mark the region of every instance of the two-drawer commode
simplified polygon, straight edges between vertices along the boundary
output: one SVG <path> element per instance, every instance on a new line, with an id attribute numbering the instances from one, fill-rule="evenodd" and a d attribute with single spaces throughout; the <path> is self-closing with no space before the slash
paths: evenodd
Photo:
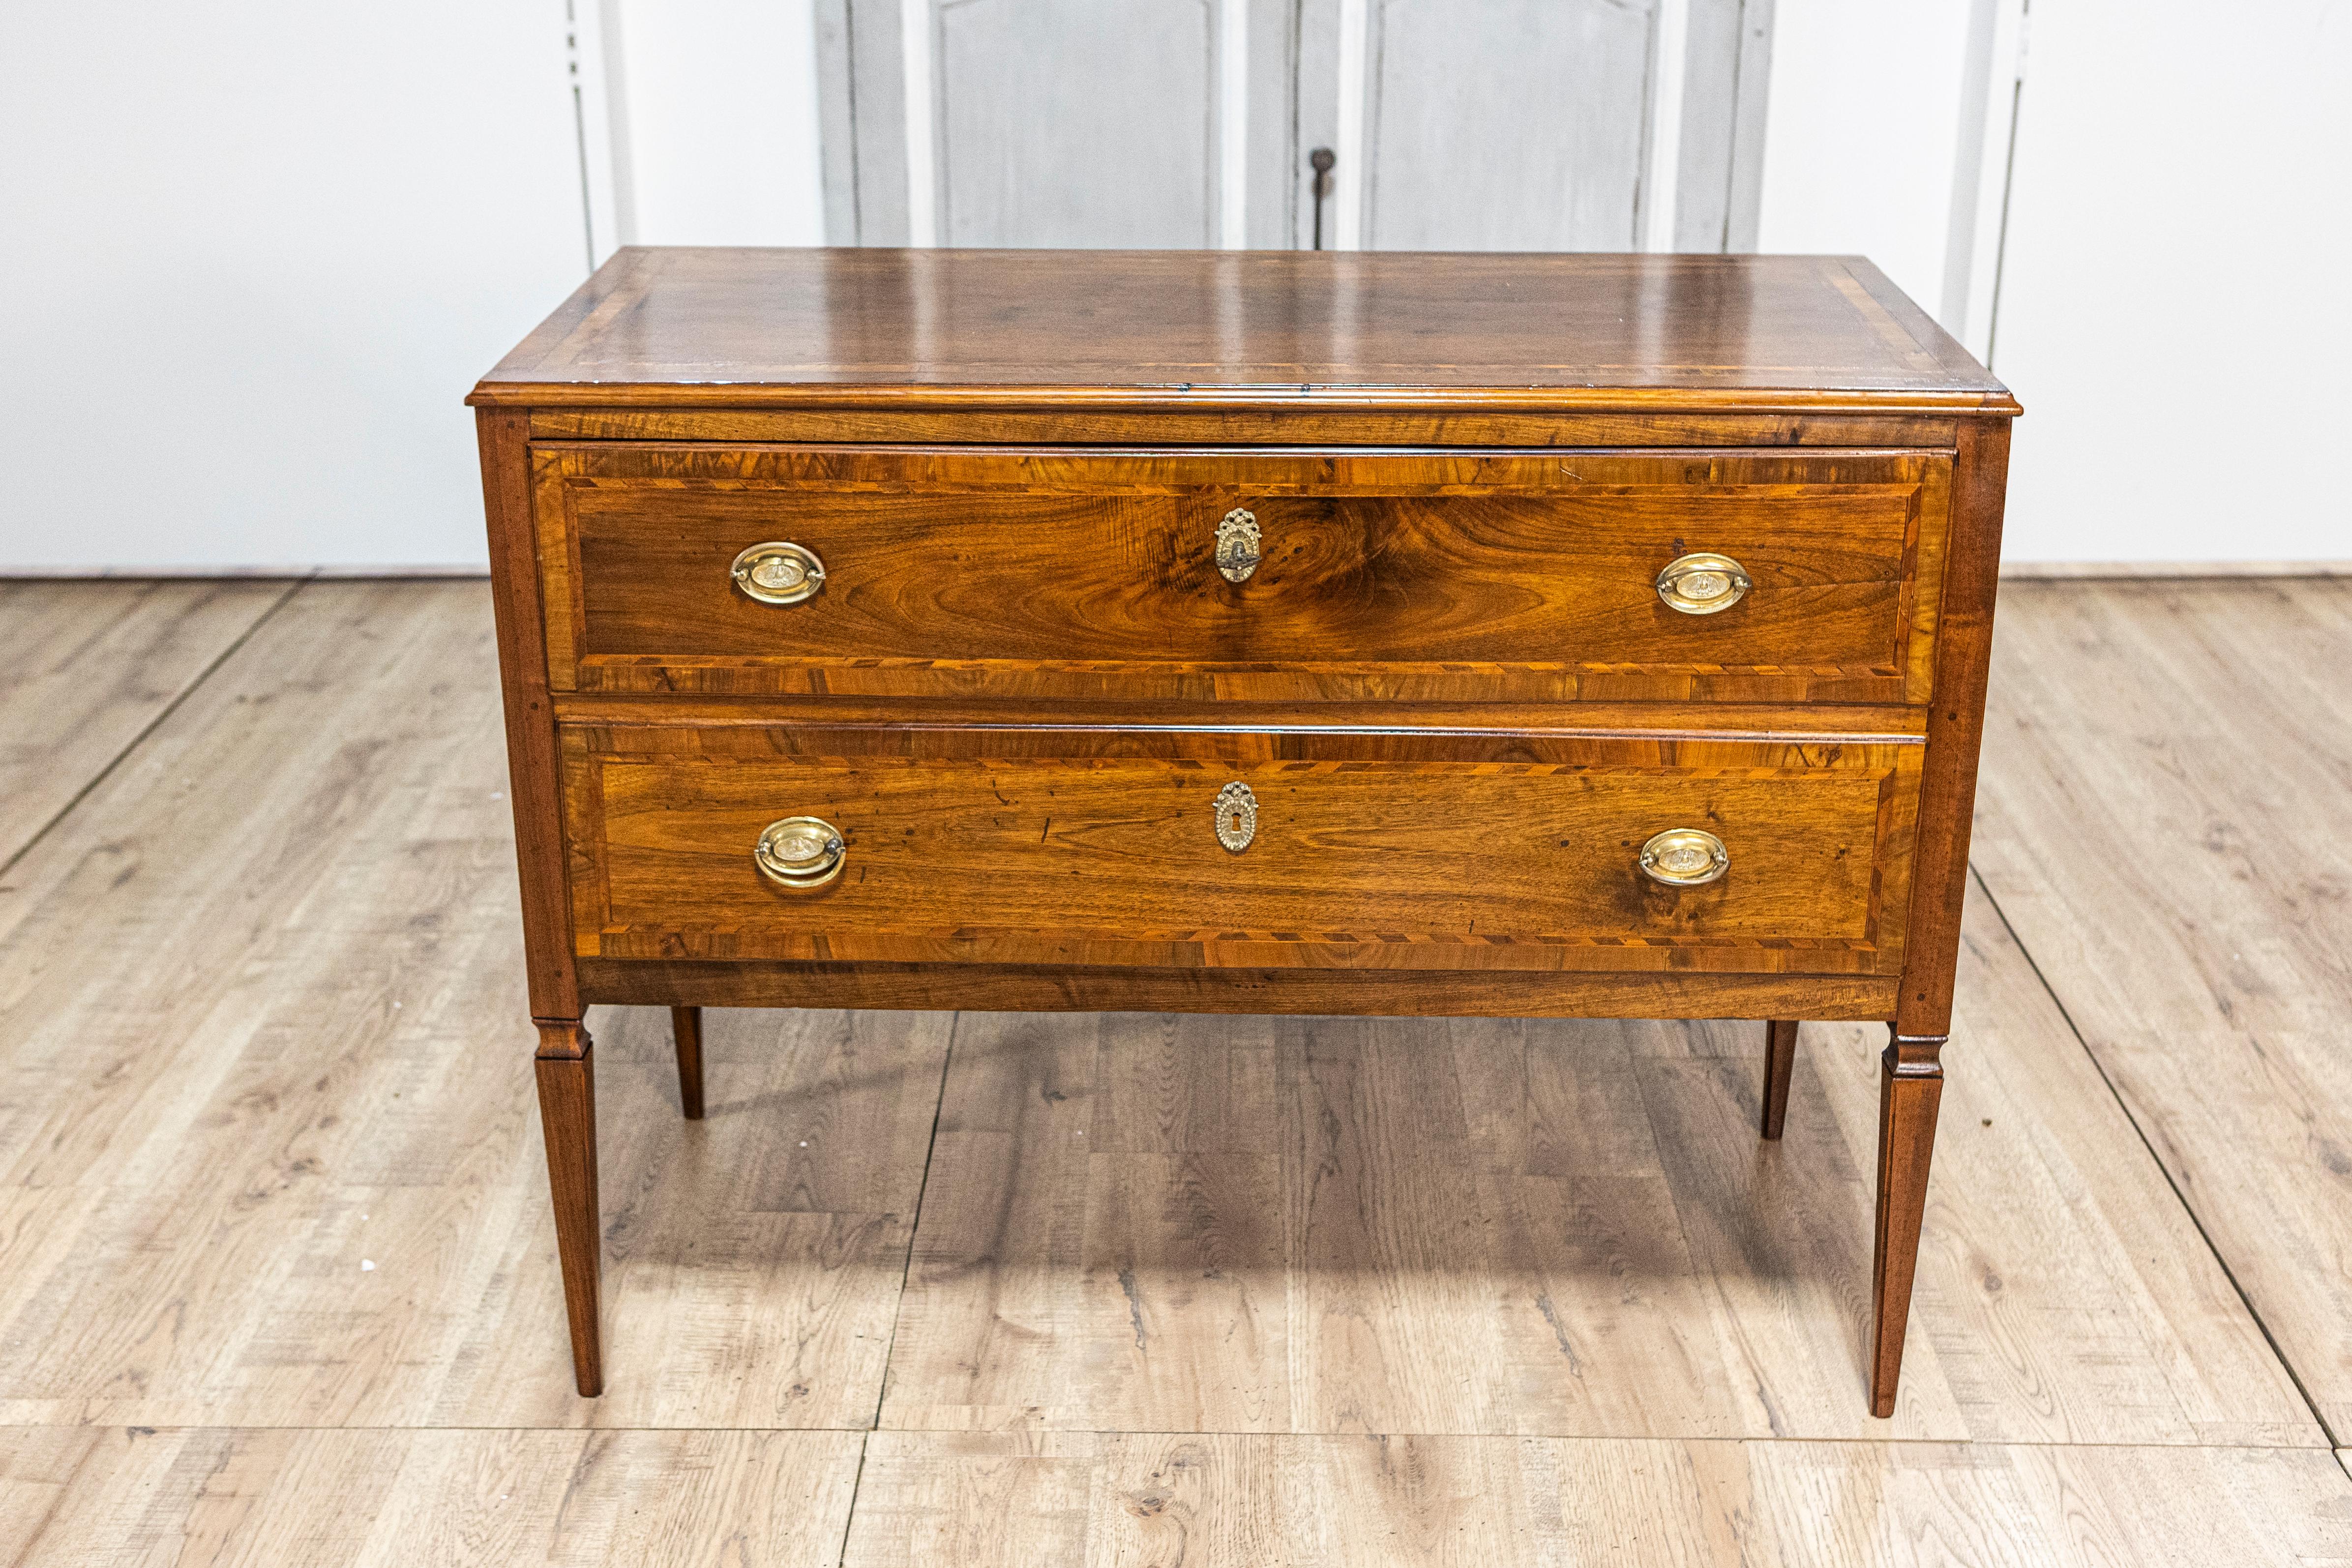
<path id="1" fill-rule="evenodd" d="M 675 1008 L 684 1105 L 700 1114 L 699 1007 L 740 1005 L 1760 1019 L 1760 1122 L 1778 1136 L 1800 1018 L 1887 1020 L 1871 1400 L 1892 1411 L 1950 1010 L 2012 400 L 1866 262 L 1818 257 L 625 250 L 478 387 L 540 1084 L 580 1386 L 602 1387 L 590 1004 Z"/>

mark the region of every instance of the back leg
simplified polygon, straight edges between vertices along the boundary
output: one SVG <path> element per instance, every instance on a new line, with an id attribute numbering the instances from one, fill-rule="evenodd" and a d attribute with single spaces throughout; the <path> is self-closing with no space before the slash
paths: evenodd
<path id="1" fill-rule="evenodd" d="M 1765 1076 L 1762 1099 L 1761 1136 L 1773 1141 L 1781 1138 L 1793 1070 L 1799 1024 L 1797 1020 L 1769 1020 Z"/>
<path id="2" fill-rule="evenodd" d="M 701 1120 L 705 1115 L 700 1007 L 675 1007 L 671 1009 L 682 1106 L 686 1119 Z"/>

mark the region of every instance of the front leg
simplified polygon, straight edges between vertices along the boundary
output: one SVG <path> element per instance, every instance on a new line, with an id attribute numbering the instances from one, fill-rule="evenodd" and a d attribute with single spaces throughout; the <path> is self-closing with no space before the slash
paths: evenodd
<path id="1" fill-rule="evenodd" d="M 1905 1341 L 1943 1078 L 1939 1054 L 1947 1038 L 1893 1035 L 1883 1057 L 1874 1271 L 1874 1329 L 1871 1378 L 1873 1415 L 1884 1418 L 1893 1414 Z"/>
<path id="2" fill-rule="evenodd" d="M 535 1068 L 578 1393 L 586 1397 L 601 1395 L 601 1247 L 592 1039 L 577 1020 L 537 1020 L 541 1040 Z"/>
<path id="3" fill-rule="evenodd" d="M 1761 1100 L 1760 1129 L 1763 1139 L 1777 1140 L 1782 1136 L 1789 1094 L 1793 1074 L 1799 1024 L 1795 1019 L 1768 1020 L 1765 1077 Z"/>

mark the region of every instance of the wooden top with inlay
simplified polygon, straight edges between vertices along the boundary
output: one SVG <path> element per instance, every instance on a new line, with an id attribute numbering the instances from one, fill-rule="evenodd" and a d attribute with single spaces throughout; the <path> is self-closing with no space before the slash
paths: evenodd
<path id="1" fill-rule="evenodd" d="M 635 248 L 622 250 L 476 387 L 473 404 L 1011 407 L 1438 406 L 1447 408 L 1969 408 L 2015 413 L 2009 392 L 1868 262 L 1857 257 L 1254 252 Z"/>

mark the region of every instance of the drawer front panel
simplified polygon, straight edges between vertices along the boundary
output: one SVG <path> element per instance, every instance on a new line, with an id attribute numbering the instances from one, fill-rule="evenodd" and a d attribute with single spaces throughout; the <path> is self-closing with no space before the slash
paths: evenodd
<path id="1" fill-rule="evenodd" d="M 1941 454 L 1055 452 L 1014 450 L 549 445 L 535 453 L 552 685 L 575 691 L 1280 700 L 1524 700 L 1925 701 L 1949 461 Z M 730 576 L 740 551 L 771 540 L 798 544 L 823 562 L 824 588 L 797 604 L 759 602 Z M 1753 583 L 1729 609 L 1696 615 L 1669 607 L 1655 587 L 1662 568 L 1695 552 L 1730 557 Z M 1229 581 L 1217 559 L 1220 521 L 1237 508 L 1251 514 L 1262 558 L 1244 580 Z"/>
<path id="2" fill-rule="evenodd" d="M 1283 761 L 1246 735 L 1195 745 L 1152 737 L 939 731 L 883 755 L 870 732 L 650 728 L 568 731 L 565 778 L 578 952 L 604 958 L 773 958 L 1249 967 L 1277 966 L 1894 974 L 1900 965 L 1920 747 L 1629 739 L 1328 739 Z M 753 862 L 770 823 L 814 818 L 842 841 L 839 876 L 811 891 L 775 885 Z M 1721 841 L 1729 869 L 1706 886 L 1665 887 L 1641 869 L 1643 845 L 1672 829 L 1698 829 Z M 1247 832 L 1219 800 L 1234 784 L 1249 791 Z"/>

